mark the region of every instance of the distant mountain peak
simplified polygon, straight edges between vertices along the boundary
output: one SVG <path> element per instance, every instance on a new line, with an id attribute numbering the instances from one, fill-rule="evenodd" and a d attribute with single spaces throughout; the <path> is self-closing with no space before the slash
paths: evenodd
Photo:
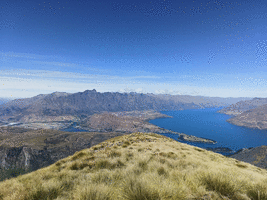
<path id="1" fill-rule="evenodd" d="M 94 89 L 92 90 L 85 90 L 84 93 L 96 93 L 98 92 Z"/>
<path id="2" fill-rule="evenodd" d="M 265 98 L 254 97 L 256 98 L 253 98 L 253 100 L 261 100 Z"/>
<path id="3" fill-rule="evenodd" d="M 63 92 L 59 92 L 58 91 L 54 92 L 50 95 L 58 97 L 61 96 L 66 96 L 70 93 Z"/>

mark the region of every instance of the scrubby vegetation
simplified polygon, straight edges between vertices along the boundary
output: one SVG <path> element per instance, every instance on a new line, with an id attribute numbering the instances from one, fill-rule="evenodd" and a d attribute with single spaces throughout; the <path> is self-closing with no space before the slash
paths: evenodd
<path id="1" fill-rule="evenodd" d="M 2 181 L 8 179 L 10 177 L 17 177 L 18 175 L 22 175 L 28 173 L 32 171 L 31 169 L 26 170 L 19 168 L 13 167 L 11 167 L 7 169 L 0 169 L 0 181 Z"/>
<path id="2" fill-rule="evenodd" d="M 37 200 L 54 199 L 61 200 L 65 199 L 84 200 L 109 200 L 113 199 L 142 200 L 201 199 L 223 199 L 244 200 L 248 199 L 259 200 L 267 200 L 267 171 L 249 164 L 202 149 L 181 143 L 161 135 L 149 133 L 133 133 L 133 134 L 121 136 L 107 140 L 93 147 L 80 151 L 49 166 L 30 173 L 26 174 L 0 182 L 0 199 L 4 199 L 15 200 L 19 199 L 30 200 Z"/>

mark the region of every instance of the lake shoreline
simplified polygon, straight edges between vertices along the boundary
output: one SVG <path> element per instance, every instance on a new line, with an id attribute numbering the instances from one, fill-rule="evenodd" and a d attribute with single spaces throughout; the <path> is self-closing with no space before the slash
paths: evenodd
<path id="1" fill-rule="evenodd" d="M 176 132 L 180 132 L 198 137 L 204 138 L 208 138 L 218 142 L 214 145 L 193 143 L 180 140 L 174 135 L 169 135 L 167 136 L 178 141 L 182 142 L 218 153 L 229 156 L 236 154 L 244 149 L 248 149 L 261 146 L 267 144 L 267 139 L 266 135 L 267 131 L 257 130 L 244 127 L 241 127 L 230 124 L 227 121 L 231 116 L 221 113 L 216 112 L 222 108 L 207 108 L 205 109 L 201 109 L 177 111 L 162 111 L 162 113 L 168 115 L 173 116 L 173 118 L 163 119 L 159 119 L 148 121 L 151 123 L 160 127 Z"/>

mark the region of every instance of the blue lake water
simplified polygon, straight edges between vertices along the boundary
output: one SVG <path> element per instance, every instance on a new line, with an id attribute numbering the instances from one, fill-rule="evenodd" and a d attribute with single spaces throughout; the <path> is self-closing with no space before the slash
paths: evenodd
<path id="1" fill-rule="evenodd" d="M 85 130 L 81 128 L 77 128 L 77 124 L 78 126 L 77 122 L 73 122 L 75 123 L 71 123 L 73 124 L 67 128 L 62 129 L 58 129 L 61 131 L 72 132 L 90 132 L 87 130 Z"/>
<path id="2" fill-rule="evenodd" d="M 186 142 L 185 143 L 203 148 L 212 147 L 227 147 L 235 151 L 236 151 L 242 148 L 246 148 L 255 147 L 263 145 L 267 145 L 267 130 L 260 130 L 247 128 L 233 125 L 225 121 L 231 117 L 231 116 L 219 113 L 215 113 L 222 108 L 208 108 L 206 109 L 199 109 L 176 111 L 164 111 L 160 113 L 162 113 L 174 117 L 172 118 L 162 118 L 148 121 L 151 123 L 160 127 L 177 132 L 204 138 L 211 139 L 218 142 L 215 144 L 196 143 Z M 161 134 L 176 140 L 178 139 L 178 135 L 172 134 Z"/>

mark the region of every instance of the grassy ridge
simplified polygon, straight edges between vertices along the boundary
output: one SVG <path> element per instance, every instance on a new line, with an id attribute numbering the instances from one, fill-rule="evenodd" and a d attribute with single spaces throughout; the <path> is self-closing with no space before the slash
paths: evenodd
<path id="1" fill-rule="evenodd" d="M 169 138 L 157 134 L 143 133 L 133 133 L 133 134 L 121 136 L 107 140 L 93 147 L 77 152 L 73 155 L 58 161 L 54 164 L 36 171 L 7 180 L 0 182 L 0 191 L 1 199 L 16 199 L 34 200 L 55 199 L 60 200 L 67 199 L 82 200 L 89 199 L 93 200 L 112 199 L 144 200 L 183 199 L 242 199 L 267 200 L 267 171 L 249 164 L 230 158 L 196 147 L 181 143 Z"/>

